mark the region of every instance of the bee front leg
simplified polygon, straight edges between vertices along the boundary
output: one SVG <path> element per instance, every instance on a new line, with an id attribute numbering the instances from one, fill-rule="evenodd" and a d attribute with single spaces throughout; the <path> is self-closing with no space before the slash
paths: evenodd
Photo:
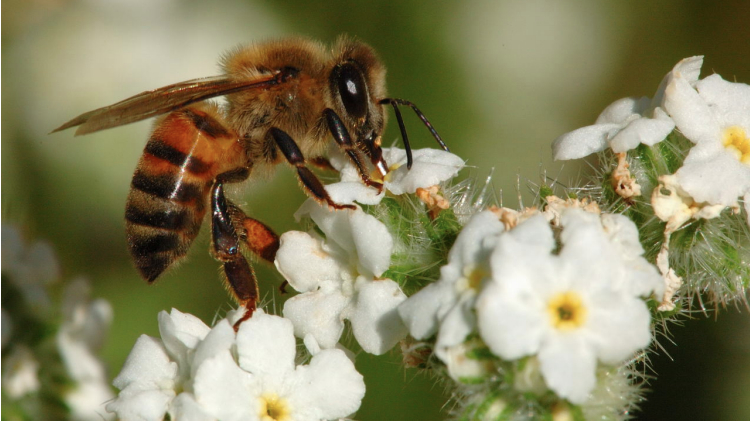
<path id="1" fill-rule="evenodd" d="M 357 209 L 354 205 L 343 204 L 338 204 L 332 200 L 326 191 L 324 186 L 311 170 L 305 166 L 305 159 L 296 143 L 286 132 L 274 127 L 269 130 L 269 134 L 274 140 L 276 144 L 291 165 L 295 166 L 300 181 L 308 193 L 313 197 L 320 202 L 325 202 L 329 206 L 337 210 L 344 209 Z"/>
<path id="2" fill-rule="evenodd" d="M 380 193 L 383 188 L 383 183 L 372 180 L 365 165 L 361 162 L 359 151 L 352 141 L 348 131 L 338 115 L 332 109 L 325 109 L 324 114 L 328 127 L 334 138 L 338 144 L 349 157 L 356 167 L 363 182 L 368 186 L 375 187 Z M 387 163 L 382 157 L 382 151 L 379 146 L 372 145 L 372 161 L 383 179 L 388 171 Z"/>
<path id="3" fill-rule="evenodd" d="M 251 317 L 257 306 L 258 294 L 258 284 L 253 269 L 242 254 L 239 247 L 241 239 L 233 221 L 229 206 L 225 197 L 222 182 L 218 181 L 213 184 L 211 195 L 212 217 L 212 251 L 215 258 L 222 262 L 223 272 L 230 290 L 238 303 L 247 309 L 242 318 L 235 323 L 234 330 L 238 330 L 240 324 Z"/>

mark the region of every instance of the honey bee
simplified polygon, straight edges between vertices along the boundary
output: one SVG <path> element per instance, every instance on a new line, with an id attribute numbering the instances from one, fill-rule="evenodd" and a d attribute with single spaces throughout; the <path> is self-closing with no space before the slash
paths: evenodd
<path id="1" fill-rule="evenodd" d="M 385 86 L 385 68 L 370 45 L 341 36 L 330 51 L 320 43 L 300 38 L 278 40 L 237 48 L 222 58 L 223 75 L 191 80 L 144 92 L 114 104 L 85 113 L 60 126 L 54 132 L 77 126 L 76 135 L 86 134 L 166 114 L 157 120 L 133 176 L 125 212 L 128 247 L 139 274 L 151 284 L 167 269 L 185 256 L 198 233 L 205 215 L 211 209 L 211 253 L 222 265 L 225 285 L 234 298 L 246 311 L 239 323 L 253 315 L 258 297 L 258 288 L 254 270 L 242 253 L 245 248 L 267 262 L 273 262 L 280 238 L 266 225 L 248 216 L 225 196 L 224 184 L 246 181 L 253 172 L 264 171 L 285 160 L 295 169 L 301 186 L 310 197 L 337 210 L 355 207 L 334 202 L 327 193 L 324 186 L 307 165 L 330 166 L 324 157 L 332 138 L 357 168 L 362 182 L 381 191 L 389 166 L 382 157 L 381 138 L 386 120 L 383 105 L 393 106 L 406 150 L 408 169 L 412 164 L 412 155 L 399 105 L 411 107 L 445 151 L 449 150 L 428 120 L 414 104 L 405 100 L 387 97 Z M 221 107 L 207 99 L 226 96 L 226 105 Z"/>

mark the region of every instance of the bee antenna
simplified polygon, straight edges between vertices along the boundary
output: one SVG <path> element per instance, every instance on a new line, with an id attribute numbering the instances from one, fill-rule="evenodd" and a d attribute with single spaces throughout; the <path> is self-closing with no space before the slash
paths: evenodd
<path id="1" fill-rule="evenodd" d="M 402 128 L 402 133 L 405 137 L 405 131 L 403 127 L 397 107 L 397 104 L 409 106 L 413 110 L 428 129 L 444 151 L 451 152 L 447 146 L 430 122 L 415 104 L 407 100 L 391 98 L 385 98 L 378 103 L 383 104 L 390 104 L 393 106 Z M 408 144 L 407 149 L 408 151 Z"/>
<path id="2" fill-rule="evenodd" d="M 387 99 L 380 100 L 380 104 L 389 104 L 393 107 L 399 126 L 401 132 L 404 145 L 407 157 L 407 169 L 411 169 L 413 162 L 412 153 L 405 126 L 403 120 L 402 115 L 398 107 L 398 100 L 385 98 Z"/>

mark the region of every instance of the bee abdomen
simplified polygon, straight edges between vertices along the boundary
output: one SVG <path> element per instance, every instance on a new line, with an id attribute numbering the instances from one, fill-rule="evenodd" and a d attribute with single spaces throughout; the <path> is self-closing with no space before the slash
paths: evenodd
<path id="1" fill-rule="evenodd" d="M 152 282 L 168 268 L 186 255 L 193 241 L 199 232 L 205 213 L 205 205 L 200 197 L 197 202 L 183 203 L 159 197 L 133 187 L 129 196 L 125 216 L 129 250 L 140 273 L 147 281 Z"/>
<path id="2" fill-rule="evenodd" d="M 206 212 L 211 185 L 219 172 L 241 166 L 244 152 L 235 135 L 221 123 L 221 117 L 216 107 L 209 104 L 200 104 L 170 113 L 157 124 L 145 148 L 133 177 L 125 214 L 129 250 L 140 273 L 147 281 L 152 282 L 167 269 L 185 256 L 199 231 Z"/>

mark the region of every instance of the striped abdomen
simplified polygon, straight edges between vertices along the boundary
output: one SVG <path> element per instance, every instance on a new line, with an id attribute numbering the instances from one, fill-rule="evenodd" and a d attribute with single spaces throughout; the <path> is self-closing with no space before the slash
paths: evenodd
<path id="1" fill-rule="evenodd" d="M 145 279 L 152 282 L 165 270 L 185 255 L 199 231 L 208 206 L 208 198 L 213 181 L 217 175 L 244 165 L 244 152 L 233 132 L 225 127 L 215 106 L 207 103 L 172 112 L 157 124 L 145 148 L 133 177 L 125 211 L 128 246 L 137 268 Z"/>

